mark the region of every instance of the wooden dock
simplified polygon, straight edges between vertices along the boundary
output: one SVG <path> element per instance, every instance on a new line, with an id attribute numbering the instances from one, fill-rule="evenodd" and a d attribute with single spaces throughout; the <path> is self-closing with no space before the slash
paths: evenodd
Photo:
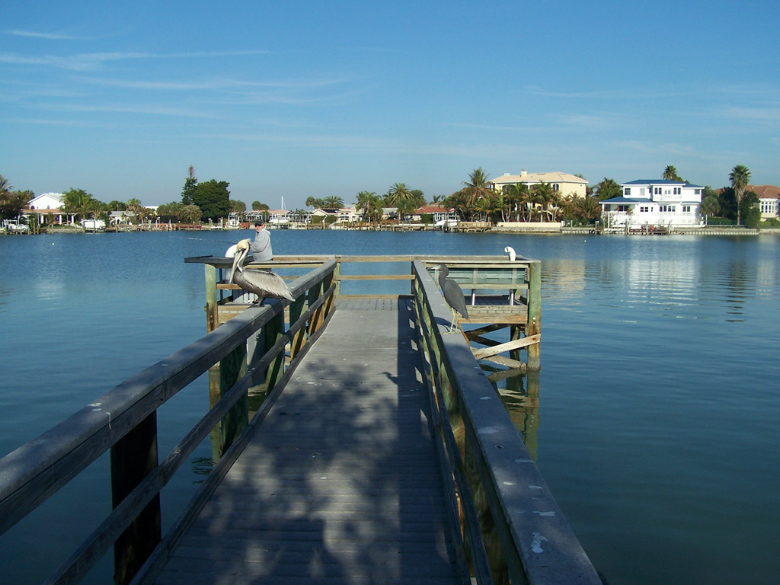
<path id="1" fill-rule="evenodd" d="M 94 529 L 50 575 L 46 584 L 73 584 L 100 570 L 100 560 L 112 550 L 115 585 L 281 583 L 450 583 L 558 585 L 601 585 L 600 579 L 570 527 L 478 359 L 538 372 L 541 331 L 541 282 L 539 261 L 496 257 L 302 257 L 273 262 L 273 269 L 286 269 L 293 301 L 254 303 L 224 279 L 232 260 L 210 256 L 184 259 L 205 266 L 207 335 L 138 373 L 39 436 L 0 459 L 0 535 L 8 531 L 108 451 L 112 510 L 103 518 L 88 518 Z M 211 406 L 167 453 L 158 453 L 158 408 L 206 375 Z M 172 477 L 185 466 L 203 441 L 211 442 L 213 466 L 175 519 L 164 518 L 161 500 Z M 454 318 L 434 279 L 435 267 L 444 261 L 470 301 L 468 331 L 448 332 Z M 342 271 L 342 264 L 409 262 L 409 273 Z M 409 282 L 409 293 L 349 293 L 350 284 Z M 266 398 L 252 415 L 249 398 L 262 388 Z M 507 342 L 487 338 L 501 328 L 510 328 Z"/>
<path id="2" fill-rule="evenodd" d="M 155 583 L 195 585 L 225 583 L 464 583 L 456 555 L 430 422 L 430 411 L 414 329 L 414 312 L 411 300 L 382 300 L 340 301 L 328 328 L 298 366 L 295 375 L 177 548 Z"/>

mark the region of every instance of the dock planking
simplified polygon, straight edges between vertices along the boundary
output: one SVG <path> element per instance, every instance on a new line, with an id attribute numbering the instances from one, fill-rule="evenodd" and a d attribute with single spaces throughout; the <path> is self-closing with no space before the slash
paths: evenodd
<path id="1" fill-rule="evenodd" d="M 314 344 L 253 438 L 172 554 L 156 581 L 160 585 L 187 584 L 282 583 L 388 583 L 457 583 L 465 581 L 459 570 L 436 451 L 431 434 L 428 396 L 423 382 L 411 301 L 392 299 L 353 300 L 341 299 L 324 335 Z"/>

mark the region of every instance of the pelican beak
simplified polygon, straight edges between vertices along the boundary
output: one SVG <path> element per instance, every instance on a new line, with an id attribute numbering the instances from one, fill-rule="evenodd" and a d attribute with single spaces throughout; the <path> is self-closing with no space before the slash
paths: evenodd
<path id="1" fill-rule="evenodd" d="M 233 284 L 233 279 L 236 269 L 241 270 L 241 263 L 245 255 L 245 251 L 237 251 L 234 257 L 229 280 L 229 284 Z"/>

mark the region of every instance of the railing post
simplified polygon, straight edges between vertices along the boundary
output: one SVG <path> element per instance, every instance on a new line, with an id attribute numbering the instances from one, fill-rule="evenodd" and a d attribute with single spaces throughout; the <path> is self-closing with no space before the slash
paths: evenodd
<path id="1" fill-rule="evenodd" d="M 235 385 L 237 381 L 247 373 L 247 354 L 246 343 L 241 343 L 232 351 L 221 360 L 219 368 L 220 376 L 220 395 L 222 396 Z M 221 455 L 227 450 L 246 427 L 248 423 L 248 397 L 245 393 L 236 403 L 222 420 L 222 434 Z"/>
<path id="2" fill-rule="evenodd" d="M 528 264 L 528 271 L 527 275 L 528 283 L 528 295 L 527 299 L 528 311 L 528 321 L 526 327 L 526 336 L 538 335 L 541 331 L 541 264 L 538 262 L 532 262 Z M 527 366 L 528 370 L 540 370 L 540 343 L 535 343 L 527 347 Z"/>
<path id="3" fill-rule="evenodd" d="M 306 341 L 306 332 L 305 328 L 300 328 L 293 336 L 293 338 L 290 344 L 290 359 L 293 360 L 298 353 L 303 347 Z M 306 295 L 302 295 L 290 304 L 289 311 L 289 323 L 292 324 L 296 323 L 301 316 L 306 302 Z"/>
<path id="4" fill-rule="evenodd" d="M 310 317 L 308 325 L 308 336 L 311 337 L 318 329 L 323 319 L 322 314 L 325 308 L 321 305 L 316 308 Z M 310 307 L 313 306 L 323 293 L 324 287 L 322 281 L 308 290 L 308 303 Z"/>
<path id="5" fill-rule="evenodd" d="M 157 433 L 156 411 L 148 416 L 110 449 L 112 504 L 115 509 L 133 489 L 150 473 L 158 466 Z M 161 540 L 161 515 L 159 494 L 157 494 L 114 543 L 115 585 L 125 585 L 129 583 Z"/>
<path id="6" fill-rule="evenodd" d="M 216 267 L 209 264 L 205 264 L 205 275 L 206 301 L 205 310 L 207 318 L 207 333 L 216 329 L 218 322 L 218 308 L 217 299 L 216 276 Z"/>
<path id="7" fill-rule="evenodd" d="M 284 319 L 283 312 L 281 312 L 265 325 L 265 340 L 266 350 L 272 347 L 279 339 L 283 335 L 284 325 Z M 284 373 L 284 365 L 285 355 L 282 350 L 270 365 L 266 373 L 266 393 L 270 392 L 282 377 Z"/>

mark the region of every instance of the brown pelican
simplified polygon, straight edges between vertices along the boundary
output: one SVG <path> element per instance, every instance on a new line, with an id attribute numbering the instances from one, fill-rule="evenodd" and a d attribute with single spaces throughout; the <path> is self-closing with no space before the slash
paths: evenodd
<path id="1" fill-rule="evenodd" d="M 452 279 L 447 278 L 449 271 L 448 266 L 441 264 L 436 267 L 439 272 L 438 277 L 438 281 L 444 295 L 445 300 L 452 310 L 452 320 L 450 328 L 448 332 L 453 332 L 456 326 L 455 310 L 465 318 L 468 319 L 468 313 L 464 298 L 464 294 L 457 282 Z"/>
<path id="2" fill-rule="evenodd" d="M 287 285 L 279 275 L 269 270 L 249 269 L 244 270 L 243 265 L 252 243 L 248 238 L 239 242 L 236 247 L 229 283 L 235 283 L 244 290 L 257 294 L 259 298 L 257 302 L 261 303 L 264 298 L 268 297 L 293 301 L 293 297 Z"/>

